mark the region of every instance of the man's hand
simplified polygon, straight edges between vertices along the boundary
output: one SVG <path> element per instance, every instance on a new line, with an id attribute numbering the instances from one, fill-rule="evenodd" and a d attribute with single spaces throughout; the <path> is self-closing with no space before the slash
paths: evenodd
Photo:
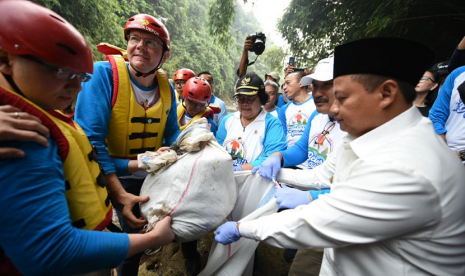
<path id="1" fill-rule="evenodd" d="M 121 216 L 132 229 L 137 229 L 143 227 L 146 223 L 147 225 L 147 220 L 143 219 L 142 217 L 138 218 L 135 217 L 132 211 L 134 205 L 140 203 L 138 202 L 144 203 L 148 201 L 149 200 L 149 196 L 144 197 L 136 196 L 132 194 L 125 192 L 125 193 L 117 197 L 117 201 L 124 206 L 121 212 Z"/>
<path id="2" fill-rule="evenodd" d="M 219 227 L 218 228 L 215 232 L 216 236 L 215 235 L 215 240 L 220 243 L 226 245 L 237 241 L 242 237 L 238 230 L 238 224 L 239 223 L 230 221 L 225 223 Z"/>
<path id="3" fill-rule="evenodd" d="M 311 201 L 309 192 L 299 190 L 282 185 L 282 188 L 277 190 L 275 194 L 276 201 L 278 204 L 278 210 L 283 209 L 293 209 L 300 205 L 308 205 Z"/>
<path id="4" fill-rule="evenodd" d="M 277 190 L 275 194 L 276 201 L 278 204 L 278 210 L 283 209 L 293 209 L 300 205 L 306 205 L 313 201 L 318 199 L 320 195 L 330 193 L 330 189 L 315 190 L 305 191 L 297 190 L 299 189 L 290 188 L 282 184 L 282 188 Z"/>
<path id="5" fill-rule="evenodd" d="M 284 72 L 286 78 L 290 73 L 294 72 L 294 65 L 289 65 L 285 68 Z"/>
<path id="6" fill-rule="evenodd" d="M 153 232 L 157 237 L 156 241 L 158 246 L 162 246 L 166 245 L 170 243 L 174 240 L 175 236 L 171 228 L 171 223 L 172 219 L 169 215 L 161 220 L 156 224 L 154 229 L 150 232 L 149 233 Z"/>
<path id="7" fill-rule="evenodd" d="M 12 141 L 17 140 L 37 143 L 45 147 L 50 146 L 46 138 L 50 136 L 49 130 L 42 124 L 40 119 L 34 116 L 24 112 L 22 112 L 17 108 L 9 105 L 0 106 L 0 141 Z M 0 148 L 0 158 L 21 158 L 25 156 L 25 153 L 19 149 L 13 148 Z"/>
<path id="8" fill-rule="evenodd" d="M 261 165 L 253 168 L 252 170 L 252 174 L 255 174 L 258 170 L 260 175 L 261 176 L 270 180 L 275 180 L 278 173 L 281 168 L 281 155 L 270 155 Z"/>
<path id="9" fill-rule="evenodd" d="M 244 51 L 251 51 L 253 50 L 253 46 L 254 42 L 252 40 L 252 36 L 248 35 L 246 38 L 244 46 Z"/>

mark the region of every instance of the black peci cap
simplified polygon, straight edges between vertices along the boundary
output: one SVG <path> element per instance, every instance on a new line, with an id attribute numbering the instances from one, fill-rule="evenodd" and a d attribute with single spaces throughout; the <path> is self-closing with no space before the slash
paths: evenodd
<path id="1" fill-rule="evenodd" d="M 431 65 L 434 58 L 434 52 L 427 47 L 417 42 L 399 38 L 368 38 L 347 43 L 336 47 L 334 58 L 334 78 L 345 75 L 356 74 L 369 74 L 385 76 L 405 81 L 415 87 L 422 75 Z"/>

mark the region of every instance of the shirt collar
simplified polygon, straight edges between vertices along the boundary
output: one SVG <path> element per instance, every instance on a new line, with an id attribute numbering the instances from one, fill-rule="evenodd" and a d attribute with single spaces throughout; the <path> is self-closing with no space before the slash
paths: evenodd
<path id="1" fill-rule="evenodd" d="M 350 146 L 356 155 L 360 157 L 363 157 L 371 154 L 379 148 L 387 145 L 391 139 L 395 138 L 402 132 L 409 129 L 418 123 L 422 119 L 422 115 L 415 106 L 413 106 L 391 120 L 365 134 L 357 138 L 349 135 L 344 137 L 343 144 L 346 146 Z"/>
<path id="2" fill-rule="evenodd" d="M 265 121 L 265 116 L 266 118 L 267 112 L 263 109 L 265 108 L 261 107 L 261 110 L 259 114 L 254 120 L 253 122 Z M 241 115 L 240 111 L 236 111 L 234 114 L 234 118 L 235 117 L 238 119 L 240 119 L 240 113 Z"/>

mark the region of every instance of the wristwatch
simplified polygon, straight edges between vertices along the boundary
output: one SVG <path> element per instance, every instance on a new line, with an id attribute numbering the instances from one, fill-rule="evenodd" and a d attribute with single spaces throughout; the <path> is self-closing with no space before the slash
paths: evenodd
<path id="1" fill-rule="evenodd" d="M 460 152 L 459 150 L 459 158 L 463 161 L 465 161 L 465 150 L 461 150 Z"/>

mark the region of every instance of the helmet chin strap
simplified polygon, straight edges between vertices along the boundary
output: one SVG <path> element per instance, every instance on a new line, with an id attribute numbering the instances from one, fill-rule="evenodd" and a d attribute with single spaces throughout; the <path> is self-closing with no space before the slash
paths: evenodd
<path id="1" fill-rule="evenodd" d="M 6 79 L 9 84 L 13 89 L 16 92 L 22 96 L 26 98 L 27 98 L 21 91 L 14 81 L 11 75 L 7 75 L 3 73 L 2 74 L 5 79 Z"/>
<path id="2" fill-rule="evenodd" d="M 161 67 L 160 65 L 162 61 L 164 55 L 166 51 L 164 50 L 158 63 L 156 67 L 150 71 L 146 73 L 145 73 L 138 71 L 130 62 L 130 65 L 135 72 L 136 72 L 135 76 L 138 77 L 144 77 L 144 78 L 150 75 L 155 73 Z"/>

